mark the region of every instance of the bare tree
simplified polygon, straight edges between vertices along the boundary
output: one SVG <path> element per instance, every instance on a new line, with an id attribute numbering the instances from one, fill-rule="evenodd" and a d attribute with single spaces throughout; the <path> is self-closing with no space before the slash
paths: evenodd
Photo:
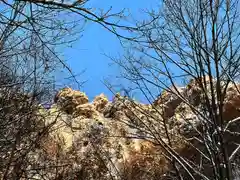
<path id="1" fill-rule="evenodd" d="M 69 46 L 80 37 L 83 32 L 85 24 L 89 22 L 97 23 L 118 37 L 130 39 L 121 35 L 118 31 L 120 29 L 128 30 L 134 28 L 119 24 L 119 20 L 126 16 L 124 11 L 118 12 L 112 12 L 111 8 L 107 10 L 94 9 L 94 7 L 88 7 L 87 1 L 28 1 L 23 0 L 17 1 L 1 1 L 0 16 L 0 101 L 0 179 L 32 179 L 36 173 L 42 179 L 59 179 L 61 175 L 57 173 L 60 167 L 65 167 L 64 163 L 58 163 L 52 164 L 46 160 L 47 167 L 40 164 L 33 164 L 30 154 L 36 151 L 41 145 L 42 139 L 46 139 L 49 129 L 54 124 L 45 125 L 45 118 L 39 112 L 39 104 L 45 101 L 53 98 L 55 89 L 54 87 L 55 83 L 54 75 L 59 69 L 63 68 L 67 69 L 68 73 L 74 78 L 74 74 L 62 58 L 60 49 Z M 55 177 L 47 177 L 48 175 L 40 171 L 47 168 L 54 169 Z M 34 171 L 34 174 L 29 173 Z"/>
<path id="2" fill-rule="evenodd" d="M 160 10 L 153 9 L 146 11 L 151 21 L 147 22 L 138 22 L 139 27 L 137 31 L 133 31 L 141 38 L 135 41 L 128 42 L 130 47 L 123 58 L 112 58 L 117 64 L 122 67 L 122 77 L 132 83 L 130 88 L 141 93 L 153 106 L 162 118 L 153 118 L 152 122 L 165 123 L 164 128 L 158 129 L 154 126 L 146 126 L 145 130 L 149 133 L 158 144 L 166 150 L 169 161 L 173 164 L 176 179 L 236 179 L 234 168 L 238 163 L 239 145 L 238 139 L 239 129 L 236 124 L 239 120 L 240 113 L 236 108 L 239 101 L 239 70 L 240 57 L 239 53 L 240 19 L 239 15 L 240 5 L 238 0 L 179 0 L 173 1 L 169 0 L 165 0 L 160 2 Z M 182 118 L 195 132 L 184 138 L 197 152 L 190 152 L 196 157 L 192 158 L 183 155 L 174 151 L 173 144 L 171 138 L 171 130 L 176 126 L 176 122 L 173 116 L 176 111 L 182 111 Z M 187 111 L 193 114 L 198 123 L 197 127 L 191 119 L 194 117 L 186 117 Z M 192 79 L 185 89 L 179 88 L 177 84 L 183 85 L 190 80 Z M 173 104 L 167 104 L 168 98 L 173 98 Z M 153 102 L 160 91 L 161 93 L 157 101 Z M 162 137 L 167 137 L 168 141 L 164 141 Z M 235 94 L 230 97 L 230 90 Z M 174 127 L 169 127 L 172 120 Z M 235 110 L 230 111 L 229 105 Z M 164 129 L 165 135 L 160 135 Z M 168 94 L 167 100 L 163 98 Z M 150 113 L 146 115 L 150 118 Z M 230 100 L 235 98 L 234 102 Z M 177 108 L 179 105 L 182 109 Z"/>

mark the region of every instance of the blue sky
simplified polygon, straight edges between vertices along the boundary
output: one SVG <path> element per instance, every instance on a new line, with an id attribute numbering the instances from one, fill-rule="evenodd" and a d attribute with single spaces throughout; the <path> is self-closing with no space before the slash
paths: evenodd
<path id="1" fill-rule="evenodd" d="M 66 48 L 63 53 L 65 59 L 73 71 L 76 75 L 86 69 L 85 73 L 78 77 L 78 81 L 87 81 L 81 89 L 83 91 L 92 99 L 98 94 L 103 93 L 107 95 L 111 100 L 112 94 L 106 87 L 103 83 L 104 78 L 108 78 L 109 77 L 113 78 L 120 72 L 116 66 L 110 66 L 111 60 L 106 57 L 103 53 L 113 56 L 123 53 L 123 51 L 120 45 L 119 40 L 115 36 L 99 25 L 92 23 L 88 23 L 84 29 L 83 36 L 76 42 L 72 48 Z M 133 1 L 125 0 L 101 0 L 103 1 L 95 0 L 90 0 L 88 5 L 97 8 L 109 9 L 110 6 L 112 6 L 114 12 L 120 11 L 121 9 L 126 8 L 130 11 L 133 17 L 139 19 L 143 19 L 144 17 L 142 10 L 156 5 L 157 0 L 131 0 Z"/>

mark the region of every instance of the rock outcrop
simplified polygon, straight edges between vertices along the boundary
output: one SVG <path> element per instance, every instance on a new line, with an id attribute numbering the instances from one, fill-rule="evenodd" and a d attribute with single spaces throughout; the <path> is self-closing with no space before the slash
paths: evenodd
<path id="1" fill-rule="evenodd" d="M 62 108 L 61 110 L 67 113 L 68 114 L 72 114 L 74 112 L 78 105 L 86 104 L 89 101 L 88 98 L 85 93 L 79 91 L 73 90 L 70 88 L 64 88 L 58 92 L 55 97 L 54 102 L 58 104 L 60 108 L 61 106 Z"/>
<path id="2" fill-rule="evenodd" d="M 39 171 L 37 176 L 32 171 L 32 178 L 41 179 L 40 173 L 48 179 L 121 179 L 131 180 L 159 179 L 168 179 L 174 176 L 171 173 L 174 168 L 169 154 L 176 153 L 192 162 L 199 160 L 198 153 L 191 143 L 198 146 L 195 141 L 187 141 L 187 139 L 197 136 L 201 128 L 199 128 L 204 120 L 198 112 L 201 112 L 205 94 L 204 90 L 198 85 L 200 80 L 194 79 L 185 87 L 175 87 L 163 92 L 152 104 L 142 104 L 117 94 L 111 103 L 104 94 L 97 96 L 91 103 L 85 93 L 67 88 L 62 89 L 55 97 L 55 104 L 48 110 L 40 111 L 45 117 L 45 126 L 48 127 L 48 135 L 41 142 L 40 148 L 31 155 L 33 157 L 32 164 L 40 164 L 45 167 L 63 165 L 57 169 L 58 173 L 56 178 L 56 168 L 48 168 Z M 223 117 L 226 123 L 235 118 L 240 117 L 240 100 L 239 85 L 230 84 L 226 92 L 223 109 Z M 206 82 L 209 84 L 209 77 Z"/>

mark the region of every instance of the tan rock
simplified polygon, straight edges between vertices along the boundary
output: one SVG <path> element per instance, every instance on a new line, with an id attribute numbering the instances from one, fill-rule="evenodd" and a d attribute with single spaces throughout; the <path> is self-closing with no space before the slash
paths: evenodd
<path id="1" fill-rule="evenodd" d="M 190 89 L 194 87 L 199 87 L 200 86 L 199 83 L 205 84 L 204 83 L 205 81 L 208 85 L 211 79 L 210 80 L 210 76 L 203 76 L 205 77 L 194 78 L 196 79 L 191 79 L 189 83 L 186 87 L 188 88 L 186 89 Z M 212 79 L 214 83 L 214 81 L 216 80 Z"/>
<path id="2" fill-rule="evenodd" d="M 100 112 L 102 112 L 104 108 L 105 108 L 108 103 L 108 99 L 104 94 L 100 94 L 100 95 L 95 97 L 93 101 L 93 105 L 94 105 L 96 110 Z"/>
<path id="3" fill-rule="evenodd" d="M 94 105 L 89 103 L 85 103 L 87 104 L 82 104 L 77 106 L 73 114 L 74 117 L 81 116 L 85 117 L 86 118 L 93 118 L 93 117 L 98 115 L 98 112 L 96 110 Z"/>
<path id="4" fill-rule="evenodd" d="M 239 86 L 238 84 L 236 88 L 235 85 L 231 84 L 227 90 L 226 94 L 225 101 L 223 109 L 223 118 L 227 121 L 231 120 L 240 116 L 240 84 Z"/>
<path id="5" fill-rule="evenodd" d="M 180 97 L 173 93 L 165 91 L 153 104 L 142 104 L 116 94 L 113 102 L 109 102 L 107 98 L 102 94 L 96 97 L 90 104 L 87 97 L 84 93 L 75 91 L 67 87 L 58 93 L 56 102 L 62 105 L 62 109 L 68 108 L 72 111 L 71 115 L 66 115 L 67 111 L 58 113 L 61 108 L 54 106 L 48 111 L 52 115 L 47 124 L 51 124 L 57 116 L 57 120 L 49 131 L 49 139 L 45 141 L 44 153 L 53 158 L 53 165 L 57 158 L 63 159 L 65 164 L 74 164 L 74 173 L 72 167 L 63 169 L 68 173 L 65 177 L 78 172 L 85 175 L 89 175 L 88 179 L 98 179 L 102 180 L 110 179 L 119 180 L 123 177 L 127 179 L 135 180 L 151 180 L 155 177 L 163 177 L 172 168 L 171 164 L 166 157 L 166 147 L 161 147 L 157 138 L 161 138 L 161 140 L 169 145 L 163 124 L 163 121 L 167 123 L 172 148 L 183 157 L 194 161 L 199 153 L 193 149 L 190 143 L 186 143 L 185 139 L 195 137 L 194 130 L 200 123 L 200 118 L 195 115 L 192 110 Z M 240 116 L 238 109 L 240 106 L 240 98 L 235 87 L 231 85 L 227 91 L 224 107 L 224 119 L 230 119 Z M 187 88 L 178 88 L 179 92 L 193 105 L 200 110 L 201 100 L 201 91 L 196 80 L 192 80 L 189 84 Z M 61 157 L 56 156 L 62 151 Z M 46 163 L 43 159 L 42 164 Z M 194 146 L 199 147 L 197 143 Z"/>
<path id="6" fill-rule="evenodd" d="M 163 91 L 163 92 L 153 103 L 154 106 L 158 107 L 160 112 L 161 112 L 163 117 L 165 118 L 169 118 L 173 116 L 174 114 L 174 112 L 177 107 L 182 101 L 182 99 L 177 95 L 178 93 L 182 94 L 184 94 L 184 89 L 178 87 L 177 90 L 178 92 L 173 88 L 171 90 L 167 91 Z"/>
<path id="7" fill-rule="evenodd" d="M 69 114 L 72 114 L 75 110 L 75 108 L 79 105 L 81 105 L 89 102 L 88 98 L 85 93 L 79 91 L 73 90 L 70 88 L 63 88 L 63 89 L 59 91 L 56 95 L 54 100 L 62 109 L 63 110 Z"/>

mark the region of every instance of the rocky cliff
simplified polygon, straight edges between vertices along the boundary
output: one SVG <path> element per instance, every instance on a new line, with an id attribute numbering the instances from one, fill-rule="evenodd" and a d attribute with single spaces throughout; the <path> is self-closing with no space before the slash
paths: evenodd
<path id="1" fill-rule="evenodd" d="M 48 109 L 41 108 L 38 113 L 44 116 L 44 125 L 48 130 L 48 134 L 42 139 L 39 148 L 29 155 L 31 163 L 37 167 L 41 166 L 46 168 L 38 171 L 31 167 L 29 171 L 35 179 L 65 179 L 123 179 L 130 180 L 134 179 L 139 180 L 144 179 L 172 179 L 173 162 L 171 156 L 180 156 L 185 158 L 191 163 L 199 161 L 200 157 L 199 152 L 200 147 L 198 142 L 190 139 L 199 135 L 200 127 L 201 123 L 205 121 L 198 113 L 203 111 L 205 105 L 203 96 L 206 95 L 198 85 L 198 80 L 194 79 L 185 87 L 173 87 L 165 91 L 151 104 L 142 104 L 128 98 L 116 94 L 111 102 L 102 94 L 96 97 L 91 103 L 85 93 L 68 88 L 64 88 L 57 93 L 54 100 L 55 103 Z M 230 83 L 226 91 L 226 96 L 224 100 L 223 113 L 223 117 L 226 124 L 231 120 L 240 116 L 240 85 Z M 238 136 L 235 134 L 228 137 L 229 147 L 231 147 L 231 152 L 236 148 L 235 141 Z M 234 125 L 234 130 L 240 132 L 238 126 Z M 197 151 L 193 145 L 199 148 Z"/>

